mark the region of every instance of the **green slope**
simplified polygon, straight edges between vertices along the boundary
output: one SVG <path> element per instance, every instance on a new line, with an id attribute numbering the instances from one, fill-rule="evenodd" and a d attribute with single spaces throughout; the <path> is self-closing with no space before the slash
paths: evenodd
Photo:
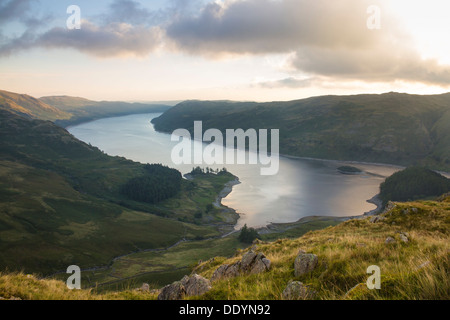
<path id="1" fill-rule="evenodd" d="M 31 118 L 37 118 L 45 120 L 57 120 L 68 119 L 72 116 L 70 113 L 63 111 L 57 108 L 35 98 L 25 94 L 19 94 L 2 90 L 0 90 L 0 109 L 9 111 L 15 114 L 25 116 Z"/>
<path id="2" fill-rule="evenodd" d="M 422 164 L 438 169 L 450 170 L 450 94 L 434 95 L 414 95 L 395 93 L 378 95 L 324 96 L 286 102 L 252 103 L 213 101 L 188 101 L 177 105 L 152 122 L 157 130 L 169 132 L 179 128 L 185 128 L 192 131 L 195 120 L 203 120 L 203 129 L 214 128 L 222 130 L 240 128 L 244 129 L 253 128 L 280 129 L 280 152 L 289 155 L 330 159 L 378 162 L 405 165 Z"/>
<path id="3" fill-rule="evenodd" d="M 145 175 L 146 166 L 118 157 L 110 157 L 95 148 L 76 139 L 65 130 L 49 121 L 27 119 L 0 109 L 0 270 L 18 270 L 47 274 L 66 269 L 68 265 L 76 264 L 83 268 L 109 264 L 114 257 L 143 249 L 168 247 L 182 239 L 200 239 L 220 235 L 216 227 L 191 224 L 182 221 L 194 221 L 194 213 L 207 201 L 212 202 L 217 194 L 201 197 L 202 188 L 186 181 L 179 195 L 155 205 L 130 200 L 120 192 L 121 187 L 132 178 Z M 183 219 L 178 219 L 180 208 L 172 206 L 188 196 L 187 191 L 195 201 L 183 213 Z M 168 219 L 151 213 L 170 216 L 176 219 Z"/>

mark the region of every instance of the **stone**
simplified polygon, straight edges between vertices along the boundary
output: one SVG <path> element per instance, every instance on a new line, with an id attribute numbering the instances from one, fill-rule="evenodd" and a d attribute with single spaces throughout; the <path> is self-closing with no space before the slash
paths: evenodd
<path id="1" fill-rule="evenodd" d="M 282 298 L 285 300 L 302 300 L 306 299 L 308 295 L 308 291 L 306 287 L 304 286 L 302 282 L 297 281 L 293 281 L 291 280 L 288 284 L 286 288 L 284 290 L 282 294 Z"/>
<path id="2" fill-rule="evenodd" d="M 394 238 L 389 236 L 389 237 L 386 238 L 385 243 L 387 244 L 391 243 L 395 243 L 396 242 Z"/>
<path id="3" fill-rule="evenodd" d="M 143 283 L 140 289 L 140 291 L 149 292 L 150 288 L 148 283 Z"/>
<path id="4" fill-rule="evenodd" d="M 310 272 L 314 270 L 316 267 L 318 263 L 318 257 L 314 254 L 308 254 L 301 250 L 295 260 L 294 263 L 295 276 L 297 277 Z"/>
<path id="5" fill-rule="evenodd" d="M 173 283 L 162 288 L 158 296 L 158 300 L 180 300 L 187 296 L 196 296 L 201 295 L 205 293 L 211 289 L 210 281 L 199 275 L 195 274 L 189 277 L 185 275 L 181 281 L 177 281 Z"/>
<path id="6" fill-rule="evenodd" d="M 257 256 L 257 254 L 252 251 L 248 251 L 250 252 L 245 253 L 242 258 L 241 261 L 241 267 L 244 271 L 248 271 L 251 269 L 251 265 L 252 265 Z"/>
<path id="7" fill-rule="evenodd" d="M 267 266 L 266 265 L 261 259 L 257 259 L 253 265 L 251 270 L 250 273 L 252 274 L 256 274 L 264 272 L 268 270 Z"/>
<path id="8" fill-rule="evenodd" d="M 225 277 L 235 277 L 240 275 L 241 273 L 241 262 L 237 262 L 231 265 L 226 269 L 225 273 Z"/>
<path id="9" fill-rule="evenodd" d="M 219 266 L 214 272 L 211 278 L 211 282 L 216 281 L 224 278 L 235 277 L 245 273 L 255 274 L 267 271 L 269 270 L 271 265 L 271 261 L 265 257 L 264 253 L 259 253 L 257 254 L 251 250 L 244 254 L 241 260 L 231 265 L 227 265 L 227 264 Z"/>
<path id="10" fill-rule="evenodd" d="M 186 290 L 181 281 L 177 281 L 173 283 L 162 288 L 160 293 L 158 296 L 158 300 L 182 300 L 186 293 Z"/>
<path id="11" fill-rule="evenodd" d="M 399 236 L 401 241 L 405 243 L 409 242 L 409 239 L 406 233 L 400 232 L 400 235 Z"/>
<path id="12" fill-rule="evenodd" d="M 181 284 L 184 286 L 185 290 L 185 294 L 188 296 L 198 296 L 203 294 L 207 292 L 211 289 L 211 284 L 209 280 L 197 274 L 193 274 L 193 275 L 189 277 L 185 276 L 181 281 Z"/>
<path id="13" fill-rule="evenodd" d="M 219 266 L 214 272 L 211 278 L 211 281 L 216 281 L 221 279 L 225 277 L 225 273 L 227 269 L 229 266 L 228 264 L 224 264 L 224 265 Z"/>

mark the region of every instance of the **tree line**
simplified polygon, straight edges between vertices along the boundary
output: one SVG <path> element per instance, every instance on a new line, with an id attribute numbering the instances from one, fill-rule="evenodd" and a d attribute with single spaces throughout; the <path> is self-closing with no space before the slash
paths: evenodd
<path id="1" fill-rule="evenodd" d="M 158 164 L 146 164 L 144 167 L 145 174 L 142 176 L 133 178 L 121 187 L 121 193 L 133 200 L 153 204 L 174 196 L 181 190 L 181 185 L 182 177 L 180 171 Z"/>

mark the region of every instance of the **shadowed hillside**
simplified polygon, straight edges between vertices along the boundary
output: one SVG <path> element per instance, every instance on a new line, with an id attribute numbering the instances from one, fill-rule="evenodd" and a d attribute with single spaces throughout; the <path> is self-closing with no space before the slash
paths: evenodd
<path id="1" fill-rule="evenodd" d="M 203 129 L 216 128 L 221 130 L 237 128 L 247 129 L 252 128 L 280 129 L 280 152 L 288 155 L 329 159 L 387 163 L 403 165 L 421 164 L 437 169 L 450 170 L 450 120 L 450 94 L 434 95 L 414 95 L 395 93 L 389 93 L 380 95 L 324 96 L 286 102 L 252 103 L 213 101 L 189 101 L 179 104 L 153 120 L 156 130 L 170 132 L 179 128 L 185 128 L 192 131 L 195 120 L 203 120 Z"/>

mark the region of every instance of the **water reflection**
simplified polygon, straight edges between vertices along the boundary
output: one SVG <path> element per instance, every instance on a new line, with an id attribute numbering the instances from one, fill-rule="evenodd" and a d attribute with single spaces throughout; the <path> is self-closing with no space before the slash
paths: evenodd
<path id="1" fill-rule="evenodd" d="M 234 186 L 232 193 L 221 202 L 235 209 L 241 214 L 237 228 L 246 224 L 253 227 L 263 226 L 271 222 L 293 222 L 303 217 L 316 215 L 327 216 L 355 216 L 374 209 L 376 206 L 365 201 L 378 193 L 379 185 L 385 178 L 400 169 L 393 166 L 362 164 L 354 165 L 365 171 L 376 174 L 346 175 L 340 173 L 335 169 L 345 163 L 334 161 L 326 161 L 281 157 L 279 172 L 273 176 L 260 176 L 260 165 L 209 165 L 213 169 L 225 167 L 240 178 L 241 184 Z M 168 134 L 156 132 L 149 121 L 160 114 L 141 114 L 122 117 L 108 118 L 86 123 L 69 128 L 70 132 L 79 139 L 96 146 L 108 154 L 121 156 L 144 163 L 160 163 L 177 169 L 184 173 L 191 171 L 194 165 L 174 165 L 171 159 L 171 150 L 178 142 L 172 142 Z M 194 140 L 197 145 L 202 143 Z"/>

